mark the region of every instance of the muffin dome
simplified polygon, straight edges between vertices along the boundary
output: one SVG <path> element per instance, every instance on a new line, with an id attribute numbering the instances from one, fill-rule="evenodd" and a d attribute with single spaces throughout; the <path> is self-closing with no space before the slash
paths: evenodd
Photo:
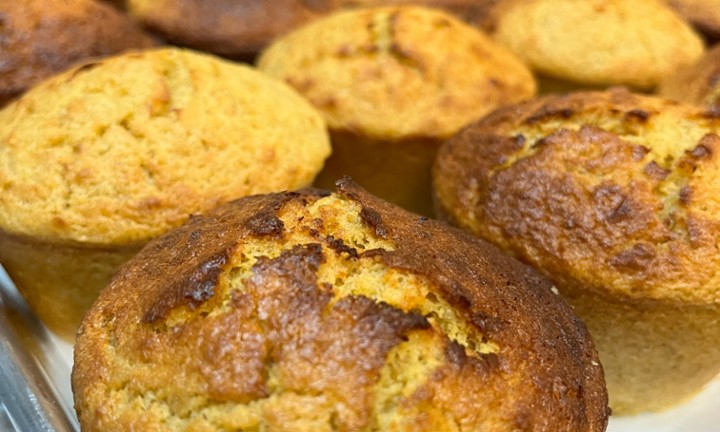
<path id="1" fill-rule="evenodd" d="M 127 17 L 109 6 L 93 0 L 0 0 L 0 41 L 0 106 L 46 78 L 70 67 L 75 63 L 84 59 L 115 54 L 129 49 L 150 47 L 154 42 Z"/>
<path id="2" fill-rule="evenodd" d="M 529 70 L 510 52 L 496 44 L 481 32 L 442 11 L 418 6 L 400 6 L 351 10 L 333 14 L 294 31 L 278 39 L 258 59 L 258 68 L 267 74 L 285 81 L 307 97 L 324 115 L 331 129 L 348 131 L 386 140 L 398 140 L 417 137 L 447 138 L 464 125 L 503 104 L 525 99 L 535 95 L 535 82 Z"/>
<path id="3" fill-rule="evenodd" d="M 703 54 L 703 39 L 664 2 L 657 0 L 589 0 L 585 1 L 567 0 L 509 0 L 501 3 L 495 13 L 494 38 L 514 52 L 535 70 L 548 76 L 586 85 L 626 85 L 642 89 L 652 89 L 666 76 L 679 67 L 692 63 Z"/>
<path id="4" fill-rule="evenodd" d="M 720 251 L 720 119 L 698 108 L 652 97 L 635 95 L 623 90 L 546 97 L 499 110 L 461 132 L 440 149 L 432 177 L 439 213 L 457 225 L 492 242 L 530 264 L 553 280 L 591 330 L 605 368 L 611 404 L 616 414 L 664 408 L 694 393 L 720 371 L 720 351 L 716 342 L 720 337 Z"/>
<path id="5" fill-rule="evenodd" d="M 309 185 L 331 151 L 324 122 L 315 110 L 292 89 L 247 67 L 189 51 L 170 48 L 138 53 L 131 53 L 77 67 L 40 85 L 0 113 L 0 183 L 4 188 L 0 201 L 0 229 L 13 234 L 90 244 L 141 243 L 184 221 L 191 214 L 203 211 L 221 202 L 249 194 L 298 188 Z"/>
<path id="6" fill-rule="evenodd" d="M 258 59 L 258 68 L 271 76 L 285 81 L 305 96 L 324 115 L 331 133 L 333 153 L 315 183 L 320 188 L 330 188 L 339 177 L 349 175 L 373 194 L 408 209 L 428 216 L 432 214 L 430 187 L 430 167 L 439 145 L 462 127 L 501 105 L 529 98 L 535 94 L 536 87 L 533 75 L 516 57 L 476 29 L 443 11 L 411 5 L 350 10 L 327 16 L 277 39 Z"/>
<path id="7" fill-rule="evenodd" d="M 294 90 L 252 69 L 193 52 L 170 48 L 123 55 L 82 65 L 46 81 L 0 112 L 0 261 L 36 314 L 55 332 L 72 341 L 82 315 L 117 268 L 150 239 L 186 221 L 190 215 L 203 212 L 223 202 L 251 194 L 300 188 L 310 184 L 330 152 L 328 134 L 321 116 Z"/>
<path id="8" fill-rule="evenodd" d="M 344 179 L 336 195 L 313 190 L 248 197 L 225 205 L 150 243 L 140 254 L 124 266 L 85 318 L 76 343 L 73 384 L 77 411 L 84 431 L 115 430 L 213 430 L 262 429 L 302 431 L 346 430 L 469 431 L 479 430 L 604 431 L 608 416 L 602 371 L 584 326 L 541 277 L 489 245 L 439 223 L 406 212 L 373 197 Z"/>

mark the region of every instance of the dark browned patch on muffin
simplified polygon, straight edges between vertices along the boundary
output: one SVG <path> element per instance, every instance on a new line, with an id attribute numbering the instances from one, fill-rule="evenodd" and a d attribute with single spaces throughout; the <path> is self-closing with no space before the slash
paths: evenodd
<path id="1" fill-rule="evenodd" d="M 685 205 L 686 205 L 690 204 L 692 196 L 692 190 L 689 186 L 685 186 L 680 189 L 679 194 L 679 200 L 680 204 Z"/>
<path id="2" fill-rule="evenodd" d="M 661 181 L 665 179 L 670 174 L 670 170 L 663 168 L 658 164 L 654 161 L 647 163 L 644 168 L 644 172 L 654 180 Z"/>
<path id="3" fill-rule="evenodd" d="M 356 249 L 345 244 L 342 239 L 334 238 L 332 235 L 327 237 L 327 241 L 329 246 L 334 250 L 340 254 L 344 253 L 348 254 L 350 258 L 358 258 L 358 252 Z"/>
<path id="4" fill-rule="evenodd" d="M 615 267 L 635 271 L 639 271 L 643 270 L 649 266 L 656 255 L 654 249 L 651 245 L 643 243 L 637 243 L 631 247 L 622 251 L 611 259 L 610 264 Z"/>
<path id="5" fill-rule="evenodd" d="M 275 200 L 274 200 L 246 219 L 242 224 L 253 234 L 257 236 L 267 236 L 280 237 L 284 229 L 284 223 L 278 218 L 277 214 L 279 210 L 284 204 L 297 196 L 294 192 L 289 194 L 277 195 Z"/>
<path id="6" fill-rule="evenodd" d="M 174 286 L 163 294 L 148 310 L 142 319 L 143 323 L 153 323 L 165 318 L 172 309 L 181 305 L 185 305 L 192 310 L 205 302 L 212 297 L 219 278 L 230 255 L 228 250 L 223 250 L 203 262 L 187 277 L 176 282 Z"/>
<path id="7" fill-rule="evenodd" d="M 635 109 L 628 111 L 625 115 L 625 119 L 628 121 L 633 121 L 646 122 L 650 118 L 651 114 L 647 111 L 640 109 Z"/>
<path id="8" fill-rule="evenodd" d="M 524 120 L 523 124 L 530 125 L 541 122 L 556 118 L 563 119 L 569 119 L 574 115 L 574 111 L 572 109 L 568 108 L 549 106 L 544 106 Z"/>
<path id="9" fill-rule="evenodd" d="M 360 214 L 361 220 L 369 227 L 374 231 L 377 236 L 384 239 L 387 238 L 388 233 L 383 223 L 383 221 L 379 213 L 373 209 L 366 207 L 362 207 Z"/>

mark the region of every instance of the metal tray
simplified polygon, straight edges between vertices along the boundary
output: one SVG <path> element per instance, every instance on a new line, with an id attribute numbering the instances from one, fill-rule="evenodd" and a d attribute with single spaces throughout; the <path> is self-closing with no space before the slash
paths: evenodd
<path id="1" fill-rule="evenodd" d="M 70 374 L 72 366 L 72 346 L 56 337 L 42 325 L 29 309 L 2 268 L 0 266 L 0 432 L 79 431 L 79 427 L 73 408 L 72 392 L 70 386 Z M 661 413 L 611 418 L 608 432 L 720 432 L 720 375 L 694 398 L 675 408 Z"/>

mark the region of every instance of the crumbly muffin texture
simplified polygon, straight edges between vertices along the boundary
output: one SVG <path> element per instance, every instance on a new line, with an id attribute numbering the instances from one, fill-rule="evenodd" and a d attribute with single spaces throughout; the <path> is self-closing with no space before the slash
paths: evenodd
<path id="1" fill-rule="evenodd" d="M 0 0 L 0 10 L 2 14 L 0 29 L 0 59 L 0 107 L 51 75 L 58 73 L 87 58 L 111 55 L 130 49 L 148 48 L 156 43 L 126 16 L 107 5 L 91 0 Z"/>
<path id="2" fill-rule="evenodd" d="M 659 0 L 638 1 L 634 0 L 504 0 L 495 12 L 493 37 L 511 50 L 537 71 L 548 76 L 589 85 L 626 85 L 642 89 L 652 89 L 666 76 L 677 68 L 697 60 L 704 51 L 703 42 L 699 35 L 666 4 Z"/>
<path id="3" fill-rule="evenodd" d="M 140 244 L 186 220 L 188 216 L 234 198 L 255 193 L 293 189 L 309 185 L 331 150 L 323 119 L 299 94 L 249 67 L 186 50 L 167 48 L 123 55 L 85 64 L 45 82 L 0 113 L 0 228 L 8 233 L 45 241 L 90 244 Z"/>
<path id="4" fill-rule="evenodd" d="M 591 331 L 605 369 L 611 407 L 616 415 L 664 409 L 689 397 L 720 372 L 720 349 L 715 341 L 720 340 L 720 255 L 718 248 L 720 233 L 720 123 L 715 115 L 695 107 L 648 96 L 634 95 L 623 89 L 546 97 L 499 110 L 457 135 L 440 149 L 432 177 L 438 210 L 442 217 L 493 243 L 549 276 Z"/>
<path id="5" fill-rule="evenodd" d="M 442 148 L 434 171 L 437 202 L 446 216 L 468 229 L 491 239 L 557 277 L 585 283 L 588 289 L 607 290 L 633 298 L 675 298 L 694 303 L 716 302 L 720 297 L 720 254 L 716 251 L 720 224 L 720 200 L 716 192 L 720 186 L 720 123 L 715 116 L 690 106 L 618 90 L 548 97 L 500 110 L 459 135 Z"/>
<path id="6" fill-rule="evenodd" d="M 443 139 L 449 137 L 463 126 L 502 104 L 533 97 L 536 89 L 534 79 L 528 69 L 512 54 L 499 46 L 478 30 L 439 10 L 407 5 L 352 10 L 333 14 L 294 31 L 276 40 L 259 58 L 258 66 L 263 72 L 285 81 L 307 97 L 324 115 L 331 129 L 389 141 L 421 137 Z"/>
<path id="7" fill-rule="evenodd" d="M 152 242 L 117 275 L 84 320 L 76 345 L 73 384 L 77 411 L 84 431 L 127 430 L 424 431 L 603 431 L 608 419 L 601 369 L 584 327 L 542 278 L 488 245 L 434 221 L 412 215 L 373 197 L 345 179 L 336 195 L 314 190 L 250 197 L 230 203 Z"/>

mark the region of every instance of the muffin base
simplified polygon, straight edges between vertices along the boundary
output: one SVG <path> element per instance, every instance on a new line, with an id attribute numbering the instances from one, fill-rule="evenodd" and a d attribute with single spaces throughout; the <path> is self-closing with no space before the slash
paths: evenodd
<path id="1" fill-rule="evenodd" d="M 0 262 L 32 310 L 48 328 L 63 339 L 70 342 L 74 341 L 77 329 L 85 311 L 89 308 L 120 265 L 135 255 L 140 248 L 138 246 L 97 248 L 48 243 L 10 235 L 0 232 Z"/>
<path id="2" fill-rule="evenodd" d="M 669 408 L 689 398 L 698 392 L 720 372 L 720 307 L 716 305 L 684 305 L 670 301 L 650 301 L 644 302 L 609 299 L 600 294 L 578 289 L 562 293 L 586 324 L 595 342 L 605 373 L 611 407 L 614 415 L 628 415 L 648 411 L 658 411 Z"/>

